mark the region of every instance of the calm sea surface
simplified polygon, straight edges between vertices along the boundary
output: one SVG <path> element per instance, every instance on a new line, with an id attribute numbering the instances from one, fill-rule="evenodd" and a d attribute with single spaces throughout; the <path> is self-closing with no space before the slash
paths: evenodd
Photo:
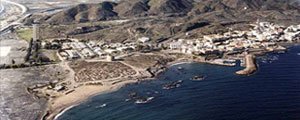
<path id="1" fill-rule="evenodd" d="M 67 111 L 57 119 L 62 120 L 300 120 L 300 54 L 300 46 L 295 46 L 290 48 L 288 52 L 284 54 L 270 54 L 265 58 L 259 59 L 259 71 L 255 74 L 251 76 L 238 76 L 234 74 L 237 70 L 242 69 L 241 67 L 226 67 L 196 63 L 173 66 L 156 80 L 135 85 L 129 85 L 115 92 L 96 96 L 86 102 Z M 134 101 L 126 101 L 130 92 L 137 92 L 139 96 L 150 97 L 155 97 L 152 101 L 146 104 L 135 104 Z M 168 90 L 163 90 L 162 85 L 179 80 L 184 80 L 179 88 Z M 204 81 L 191 81 L 190 78 L 198 74 L 207 76 Z M 176 70 L 179 66 L 185 69 L 182 71 Z"/>

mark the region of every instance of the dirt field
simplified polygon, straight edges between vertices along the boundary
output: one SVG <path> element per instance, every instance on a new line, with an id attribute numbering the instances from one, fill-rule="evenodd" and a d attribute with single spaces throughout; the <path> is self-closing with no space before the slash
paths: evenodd
<path id="1" fill-rule="evenodd" d="M 164 57 L 163 56 L 155 55 L 151 55 L 139 54 L 141 55 L 136 55 L 128 57 L 124 59 L 124 62 L 133 66 L 140 69 L 148 69 L 146 68 L 150 67 L 154 66 L 157 62 L 158 61 L 164 59 Z"/>
<path id="2" fill-rule="evenodd" d="M 26 53 L 27 46 L 28 48 L 28 44 L 27 42 L 23 40 L 19 40 L 19 39 L 15 37 L 15 34 L 6 34 L 8 35 L 1 36 L 0 39 L 0 47 L 5 48 L 11 48 L 7 51 L 5 52 L 8 52 L 0 56 L 0 64 L 12 64 L 12 60 L 14 60 L 16 65 L 17 64 L 24 63 L 24 58 L 27 52 Z M 2 54 L 5 51 L 1 51 Z M 4 50 L 3 48 L 2 50 Z"/>
<path id="3" fill-rule="evenodd" d="M 81 62 L 77 62 L 71 63 L 71 67 L 74 69 L 75 73 L 75 81 L 78 82 L 84 82 L 102 80 L 114 78 L 122 77 L 126 76 L 135 75 L 136 73 L 136 71 L 129 67 L 119 62 L 91 62 L 79 61 Z"/>

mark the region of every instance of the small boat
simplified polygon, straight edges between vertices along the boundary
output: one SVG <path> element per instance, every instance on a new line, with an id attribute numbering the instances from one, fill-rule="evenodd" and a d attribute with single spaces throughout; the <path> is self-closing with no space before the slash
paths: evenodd
<path id="1" fill-rule="evenodd" d="M 167 90 L 176 88 L 180 87 L 182 82 L 184 82 L 182 80 L 178 80 L 178 81 L 173 82 L 163 85 L 163 89 Z"/>
<path id="2" fill-rule="evenodd" d="M 175 86 L 167 85 L 165 85 L 164 84 L 163 89 L 167 90 L 175 88 Z"/>
<path id="3" fill-rule="evenodd" d="M 296 54 L 300 56 L 300 53 L 298 53 Z"/>
<path id="4" fill-rule="evenodd" d="M 138 104 L 143 104 L 148 103 L 154 99 L 154 97 L 149 97 L 147 98 L 141 98 L 136 100 L 135 103 Z"/>
<path id="5" fill-rule="evenodd" d="M 107 106 L 107 104 L 102 104 L 100 107 L 102 108 Z"/>
<path id="6" fill-rule="evenodd" d="M 107 104 L 102 104 L 102 105 L 95 107 L 98 108 L 102 108 L 107 106 Z"/>
<path id="7" fill-rule="evenodd" d="M 183 68 L 181 67 L 177 67 L 178 70 L 183 70 Z"/>
<path id="8" fill-rule="evenodd" d="M 205 76 L 201 75 L 199 76 L 195 76 L 190 79 L 196 81 L 204 80 L 205 78 Z"/>

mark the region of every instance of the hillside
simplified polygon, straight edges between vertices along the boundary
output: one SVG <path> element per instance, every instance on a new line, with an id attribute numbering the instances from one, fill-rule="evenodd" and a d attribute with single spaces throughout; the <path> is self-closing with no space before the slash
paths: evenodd
<path id="1" fill-rule="evenodd" d="M 188 31 L 191 35 L 188 37 L 197 37 L 202 35 L 226 31 L 229 27 L 236 29 L 243 29 L 249 27 L 247 24 L 255 21 L 259 19 L 263 21 L 269 21 L 284 24 L 300 24 L 300 2 L 296 0 L 124 0 L 117 3 L 111 2 L 105 2 L 97 4 L 81 4 L 50 16 L 44 16 L 43 19 L 39 19 L 41 23 L 58 24 L 72 24 L 71 28 L 62 28 L 69 32 L 64 34 L 66 35 L 80 38 L 97 39 L 104 39 L 114 41 L 122 41 L 141 36 L 151 36 L 155 39 L 170 39 L 184 36 Z M 70 33 L 79 33 L 76 31 L 72 31 L 75 24 L 82 23 L 81 26 L 85 23 L 101 21 L 108 21 L 111 20 L 128 20 L 128 22 L 105 26 L 98 25 L 97 27 L 104 29 L 96 29 L 89 33 L 87 37 L 85 32 L 79 32 L 82 34 L 67 34 Z M 54 30 L 52 29 L 50 33 L 56 32 L 60 33 L 63 30 Z M 52 35 L 46 35 L 44 36 L 55 37 Z M 28 19 L 35 19 L 34 16 Z M 34 20 L 25 20 L 31 22 Z M 142 29 L 142 33 L 138 31 Z"/>
<path id="2" fill-rule="evenodd" d="M 148 4 L 148 0 L 131 0 L 129 1 L 123 1 L 118 4 L 114 9 L 119 15 L 121 17 L 136 16 L 136 17 L 141 16 L 146 16 L 148 11 L 149 11 L 150 7 Z"/>
<path id="3" fill-rule="evenodd" d="M 61 12 L 55 14 L 49 17 L 46 21 L 46 22 L 54 24 L 70 23 L 79 22 L 87 22 L 105 20 L 109 20 L 117 18 L 117 13 L 113 11 L 113 7 L 115 6 L 115 3 L 109 2 L 102 2 L 104 3 L 94 4 L 80 4 L 76 6 Z"/>
<path id="4" fill-rule="evenodd" d="M 283 12 L 289 11 L 288 12 L 295 10 L 299 13 L 299 2 L 296 0 L 194 0 L 129 0 L 124 0 L 118 3 L 109 2 L 105 2 L 97 4 L 81 4 L 50 16 L 46 17 L 45 21 L 48 23 L 56 23 L 60 24 L 67 23 L 90 22 L 97 21 L 110 20 L 124 18 L 140 17 L 151 16 L 170 16 L 174 17 L 183 16 L 197 16 L 201 15 L 208 16 L 210 20 L 217 19 L 222 19 L 226 20 L 229 18 L 239 18 L 239 16 L 247 17 L 251 18 L 252 17 L 257 18 L 255 14 L 265 13 L 266 12 L 273 15 L 265 17 L 271 17 L 271 19 L 282 18 L 287 14 Z M 297 13 L 294 17 L 298 17 Z M 263 18 L 263 16 L 258 16 Z"/>

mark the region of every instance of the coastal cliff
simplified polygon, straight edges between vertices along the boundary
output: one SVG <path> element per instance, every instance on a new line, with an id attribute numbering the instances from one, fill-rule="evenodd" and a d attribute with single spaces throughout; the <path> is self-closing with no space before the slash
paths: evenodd
<path id="1" fill-rule="evenodd" d="M 255 58 L 255 56 L 251 54 L 249 54 L 245 56 L 246 68 L 242 70 L 236 72 L 236 74 L 241 75 L 249 75 L 255 72 L 257 69 Z"/>

